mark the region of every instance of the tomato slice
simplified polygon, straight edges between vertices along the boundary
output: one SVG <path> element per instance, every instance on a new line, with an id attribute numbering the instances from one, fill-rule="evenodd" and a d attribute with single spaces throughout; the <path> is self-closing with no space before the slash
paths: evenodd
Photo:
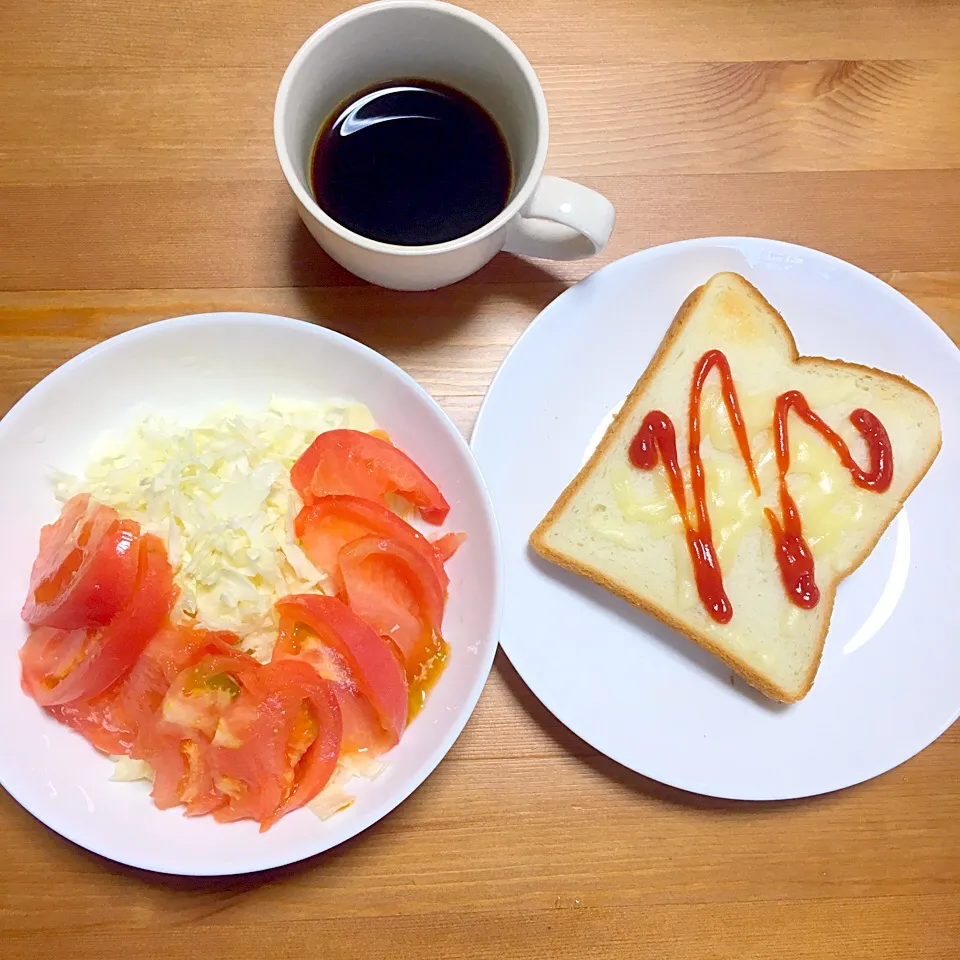
<path id="1" fill-rule="evenodd" d="M 318 498 L 300 512 L 295 523 L 295 532 L 310 560 L 320 569 L 336 580 L 338 576 L 339 552 L 344 545 L 363 536 L 374 535 L 390 539 L 420 553 L 430 566 L 444 590 L 449 580 L 435 546 L 413 527 L 382 504 L 371 500 L 349 495 L 331 495 Z"/>
<path id="2" fill-rule="evenodd" d="M 383 727 L 394 743 L 398 741 L 406 725 L 408 709 L 408 691 L 403 669 L 391 646 L 352 610 L 337 598 L 308 594 L 284 597 L 275 605 L 280 617 L 295 624 L 302 624 L 317 635 L 322 643 L 337 652 L 349 665 L 354 680 L 359 690 L 375 709 Z"/>
<path id="3" fill-rule="evenodd" d="M 408 682 L 412 684 L 443 647 L 441 628 L 444 605 L 444 595 L 431 567 L 419 553 L 388 539 L 368 536 L 345 546 L 340 552 L 340 566 L 345 596 L 351 608 L 379 634 L 392 640 L 403 656 Z"/>
<path id="4" fill-rule="evenodd" d="M 156 751 L 156 734 L 160 707 L 164 696 L 176 676 L 207 653 L 228 653 L 238 639 L 234 634 L 168 625 L 153 637 L 129 673 L 120 681 L 98 696 L 88 700 L 78 700 L 46 709 L 54 718 L 77 731 L 98 749 L 111 755 L 127 755 L 142 759 Z"/>
<path id="5" fill-rule="evenodd" d="M 23 689 L 43 706 L 52 706 L 97 696 L 117 681 L 131 669 L 145 646 L 161 627 L 172 609 L 176 594 L 163 542 L 153 535 L 144 535 L 139 542 L 139 563 L 133 594 L 128 604 L 107 626 L 82 630 L 65 630 L 43 627 L 33 630 L 20 652 Z"/>
<path id="6" fill-rule="evenodd" d="M 106 625 L 129 602 L 137 576 L 139 523 L 121 519 L 114 509 L 94 502 L 88 494 L 81 494 L 65 503 L 58 521 L 41 529 L 40 550 L 32 570 L 28 596 L 21 613 L 22 618 L 31 625 L 55 627 L 66 630 Z"/>
<path id="7" fill-rule="evenodd" d="M 163 810 L 184 803 L 187 815 L 200 815 L 214 811 L 228 802 L 227 796 L 216 786 L 209 760 L 209 749 L 222 715 L 234 700 L 246 692 L 246 683 L 255 686 L 259 663 L 244 654 L 233 651 L 208 653 L 176 675 L 163 697 L 149 736 L 139 744 L 143 757 L 153 766 L 155 773 L 152 795 L 157 806 Z"/>
<path id="8" fill-rule="evenodd" d="M 215 787 L 212 773 L 206 760 L 206 745 L 189 737 L 178 735 L 172 728 L 166 728 L 166 735 L 156 740 L 154 748 L 147 759 L 154 769 L 154 778 L 151 796 L 158 809 L 169 809 L 184 804 L 186 816 L 199 816 L 213 812 L 226 803 L 226 797 Z"/>
<path id="9" fill-rule="evenodd" d="M 132 756 L 141 759 L 148 759 L 148 755 L 155 750 L 158 736 L 163 736 L 161 709 L 164 697 L 179 674 L 207 655 L 232 655 L 244 658 L 244 655 L 233 649 L 239 638 L 234 634 L 223 631 L 208 631 L 204 629 L 170 625 L 158 633 L 150 642 L 126 678 L 114 690 L 114 714 L 125 719 L 133 734 Z"/>
<path id="10" fill-rule="evenodd" d="M 446 563 L 457 551 L 462 544 L 466 541 L 467 537 L 466 533 L 458 533 L 452 532 L 446 534 L 431 542 L 431 545 L 436 555 L 442 564 Z"/>
<path id="11" fill-rule="evenodd" d="M 385 494 L 395 493 L 401 495 L 419 509 L 423 519 L 431 523 L 442 523 L 449 511 L 449 506 L 439 489 L 412 459 L 387 441 L 359 431 L 342 429 L 323 432 L 301 456 L 291 470 L 291 482 L 307 505 L 326 495 L 348 494 L 384 503 Z"/>
<path id="12" fill-rule="evenodd" d="M 131 755 L 135 738 L 135 731 L 127 715 L 117 706 L 116 686 L 91 700 L 82 699 L 46 708 L 47 712 L 61 723 L 77 731 L 97 749 L 111 756 Z"/>
<path id="13" fill-rule="evenodd" d="M 341 733 L 339 707 L 329 685 L 304 663 L 285 661 L 262 666 L 239 655 L 207 656 L 178 675 L 163 702 L 162 713 L 168 734 L 165 749 L 159 753 L 154 797 L 160 807 L 185 802 L 188 814 L 211 812 L 222 822 L 253 818 L 265 830 L 285 814 L 309 802 L 329 780 L 339 756 Z"/>
<path id="14" fill-rule="evenodd" d="M 331 685 L 319 677 L 308 665 L 289 660 L 270 664 L 266 669 L 270 674 L 270 682 L 289 692 L 285 695 L 292 700 L 287 708 L 292 720 L 286 743 L 286 762 L 281 803 L 270 817 L 263 821 L 261 830 L 266 830 L 284 815 L 309 803 L 326 785 L 335 771 L 342 744 L 342 718 L 338 700 Z"/>
<path id="15" fill-rule="evenodd" d="M 385 731 L 377 713 L 356 682 L 349 662 L 344 656 L 322 642 L 316 633 L 294 620 L 282 619 L 273 653 L 273 661 L 278 662 L 287 659 L 301 660 L 311 666 L 317 674 L 329 683 L 339 704 L 342 721 L 342 737 L 341 752 L 346 753 L 363 753 L 374 757 L 396 744 L 396 738 Z"/>
<path id="16" fill-rule="evenodd" d="M 141 713 L 146 721 L 158 715 L 165 695 L 178 675 L 207 655 L 219 654 L 233 656 L 253 662 L 233 646 L 240 640 L 235 634 L 224 631 L 210 631 L 201 628 L 168 625 L 153 638 L 124 682 L 119 694 L 131 714 Z"/>
<path id="17" fill-rule="evenodd" d="M 221 654 L 209 654 L 179 673 L 172 682 L 163 699 L 160 711 L 161 720 L 193 735 L 198 733 L 202 739 L 212 742 L 225 711 L 239 696 L 252 690 L 256 693 L 260 665 L 252 658 L 238 651 Z"/>

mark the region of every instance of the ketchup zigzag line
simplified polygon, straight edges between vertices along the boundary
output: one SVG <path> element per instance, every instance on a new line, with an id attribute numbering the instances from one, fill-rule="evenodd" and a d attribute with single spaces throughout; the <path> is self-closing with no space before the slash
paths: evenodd
<path id="1" fill-rule="evenodd" d="M 716 367 L 720 375 L 722 394 L 739 448 L 756 494 L 760 496 L 760 487 L 752 457 L 735 385 L 726 356 L 718 349 L 703 354 L 694 371 L 688 413 L 688 449 L 691 468 L 691 484 L 696 515 L 696 525 L 692 524 L 687 509 L 683 480 L 677 457 L 675 430 L 669 417 L 659 409 L 647 414 L 629 448 L 629 459 L 635 467 L 649 470 L 656 466 L 658 459 L 663 461 L 675 501 L 684 523 L 687 542 L 699 596 L 713 619 L 721 623 L 729 622 L 733 614 L 733 609 L 723 585 L 722 573 L 716 556 L 706 498 L 706 487 L 703 463 L 700 453 L 700 411 L 703 387 L 709 373 Z"/>
<path id="2" fill-rule="evenodd" d="M 694 369 L 688 411 L 688 448 L 696 522 L 692 524 L 687 508 L 684 482 L 678 459 L 675 428 L 669 416 L 658 409 L 647 414 L 628 448 L 629 461 L 638 469 L 650 470 L 662 461 L 684 527 L 696 585 L 702 603 L 715 621 L 728 624 L 734 611 L 726 593 L 714 545 L 706 497 L 706 484 L 700 449 L 700 411 L 704 382 L 715 367 L 720 375 L 722 395 L 740 452 L 757 497 L 761 491 L 732 374 L 726 357 L 720 350 L 710 350 L 703 355 Z M 856 485 L 882 494 L 889 488 L 893 475 L 893 455 L 889 437 L 879 418 L 863 408 L 855 409 L 849 418 L 868 446 L 870 466 L 865 470 L 855 462 L 845 441 L 812 410 L 801 392 L 793 390 L 776 397 L 773 425 L 779 480 L 780 518 L 769 508 L 764 508 L 775 543 L 775 553 L 787 597 L 796 605 L 808 610 L 818 605 L 820 594 L 815 579 L 813 555 L 803 537 L 800 513 L 788 489 L 786 478 L 790 463 L 787 421 L 791 409 L 831 445 Z"/>
<path id="3" fill-rule="evenodd" d="M 804 609 L 811 609 L 819 603 L 820 593 L 815 581 L 813 557 L 803 535 L 800 513 L 787 487 L 786 477 L 790 464 L 790 452 L 787 425 L 791 409 L 805 422 L 814 429 L 833 447 L 842 465 L 848 470 L 855 485 L 879 493 L 885 492 L 891 484 L 893 475 L 893 455 L 889 437 L 881 421 L 869 411 L 859 407 L 851 413 L 850 420 L 866 442 L 870 458 L 870 469 L 864 470 L 854 461 L 845 441 L 811 409 L 802 393 L 794 390 L 777 396 L 774 415 L 775 448 L 779 477 L 780 518 L 768 507 L 764 511 L 770 525 L 775 544 L 775 551 L 783 582 L 789 598 L 794 604 Z"/>

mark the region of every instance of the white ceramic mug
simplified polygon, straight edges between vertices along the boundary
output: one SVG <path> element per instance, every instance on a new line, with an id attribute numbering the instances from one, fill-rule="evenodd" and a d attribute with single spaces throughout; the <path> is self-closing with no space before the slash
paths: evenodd
<path id="1" fill-rule="evenodd" d="M 434 289 L 457 281 L 479 269 L 501 250 L 539 258 L 569 260 L 592 256 L 604 248 L 614 225 L 614 207 L 605 197 L 579 184 L 543 174 L 548 145 L 548 119 L 544 92 L 531 66 L 517 46 L 499 29 L 473 13 L 436 0 L 383 0 L 356 8 L 326 23 L 305 42 L 285 70 L 275 104 L 274 131 L 277 154 L 304 223 L 325 252 L 351 272 L 376 284 L 400 290 Z M 344 99 L 374 84 L 412 77 L 444 82 L 472 96 L 495 118 L 508 144 L 514 171 L 514 186 L 506 208 L 486 225 L 456 240 L 425 246 L 402 246 L 368 239 L 342 226 L 321 209 L 312 195 L 309 176 L 311 153 L 321 125 Z"/>

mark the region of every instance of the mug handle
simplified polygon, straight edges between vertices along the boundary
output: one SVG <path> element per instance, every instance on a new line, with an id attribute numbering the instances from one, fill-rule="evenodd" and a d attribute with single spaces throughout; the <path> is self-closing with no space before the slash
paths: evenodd
<path id="1" fill-rule="evenodd" d="M 562 261 L 577 260 L 593 256 L 601 252 L 608 242 L 614 226 L 615 212 L 613 205 L 601 194 L 573 181 L 551 176 L 543 176 L 529 201 L 509 225 L 503 250 L 529 257 Z"/>

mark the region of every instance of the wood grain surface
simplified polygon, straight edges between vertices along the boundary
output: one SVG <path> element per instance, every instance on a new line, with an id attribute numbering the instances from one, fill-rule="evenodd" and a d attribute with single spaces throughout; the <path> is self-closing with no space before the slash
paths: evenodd
<path id="1" fill-rule="evenodd" d="M 286 314 L 340 329 L 384 352 L 423 382 L 466 433 L 498 362 L 541 308 L 600 264 L 651 244 L 715 233 L 768 235 L 816 246 L 874 272 L 903 292 L 960 341 L 960 4 L 946 0 L 475 0 L 470 5 L 516 38 L 541 75 L 553 116 L 550 170 L 606 192 L 619 209 L 615 239 L 599 260 L 558 266 L 500 257 L 471 279 L 442 293 L 401 295 L 368 287 L 325 259 L 300 225 L 274 159 L 271 128 L 272 99 L 283 67 L 307 34 L 350 4 L 332 0 L 297 5 L 271 0 L 4 0 L 0 5 L 0 411 L 67 358 L 112 334 L 165 316 L 234 307 Z M 118 867 L 61 840 L 0 792 L 0 954 L 4 960 L 94 958 L 480 957 L 852 960 L 960 959 L 960 727 L 955 726 L 918 757 L 870 783 L 818 799 L 778 804 L 727 803 L 688 795 L 627 772 L 593 751 L 552 719 L 500 655 L 476 713 L 450 755 L 421 789 L 383 822 L 326 856 L 266 875 L 211 881 L 164 878 Z"/>

